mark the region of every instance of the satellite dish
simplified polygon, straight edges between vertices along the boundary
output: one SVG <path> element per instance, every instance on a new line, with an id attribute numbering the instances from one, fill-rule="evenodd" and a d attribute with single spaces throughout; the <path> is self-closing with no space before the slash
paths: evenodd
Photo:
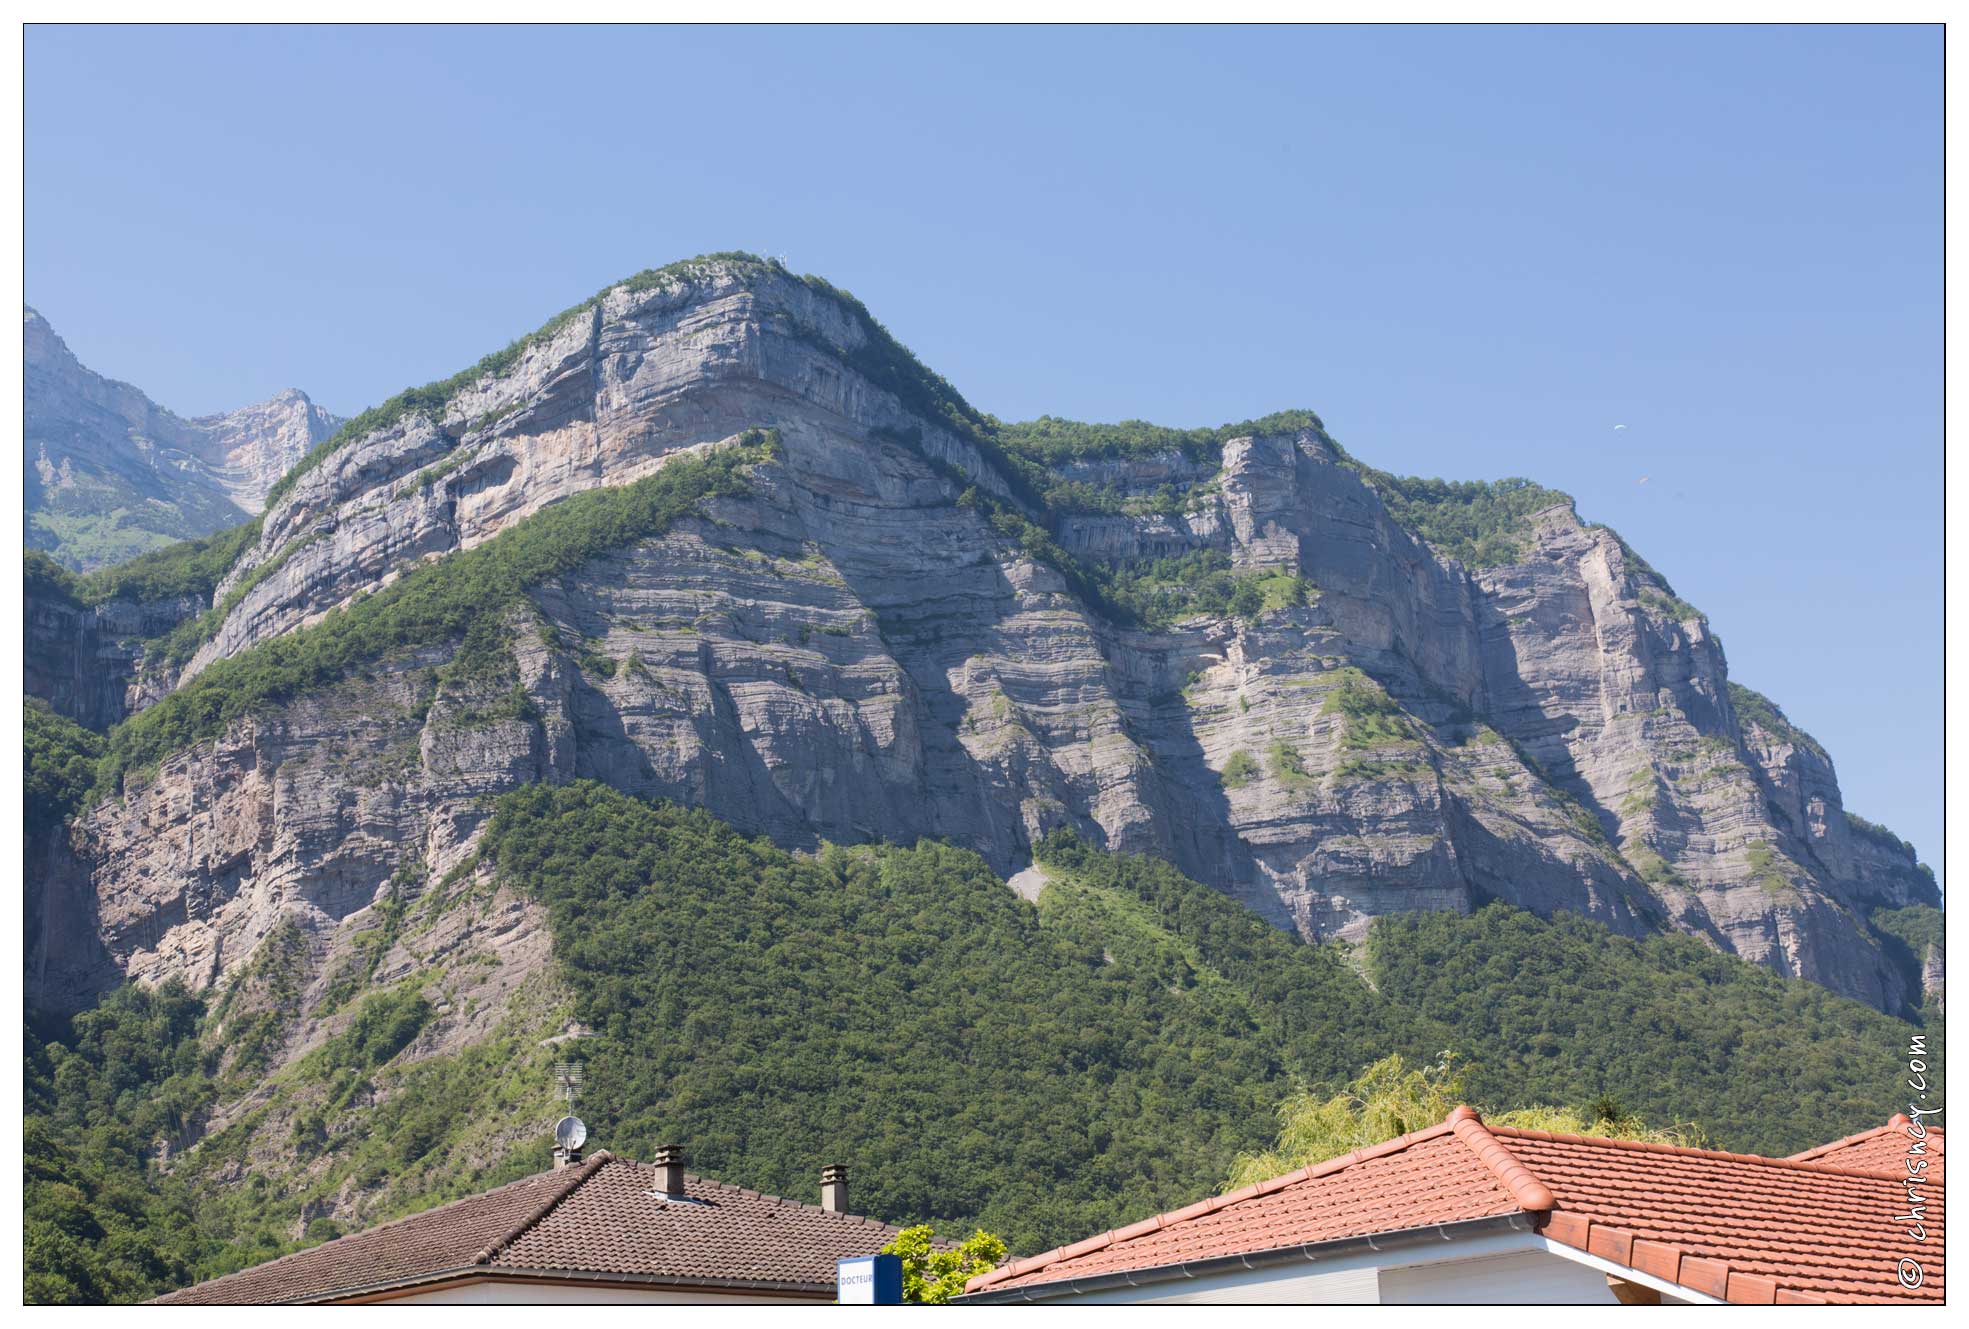
<path id="1" fill-rule="evenodd" d="M 587 1138 L 587 1127 L 577 1116 L 570 1115 L 562 1118 L 556 1124 L 554 1133 L 557 1144 L 562 1148 L 570 1151 L 580 1148 Z"/>

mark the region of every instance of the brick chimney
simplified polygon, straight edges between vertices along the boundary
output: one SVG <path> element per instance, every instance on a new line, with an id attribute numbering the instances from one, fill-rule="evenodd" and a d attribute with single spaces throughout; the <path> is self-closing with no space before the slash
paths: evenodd
<path id="1" fill-rule="evenodd" d="M 655 1152 L 654 1163 L 657 1172 L 656 1193 L 667 1198 L 682 1198 L 686 1195 L 685 1180 L 685 1158 L 682 1146 L 673 1144 L 659 1147 Z"/>
<path id="2" fill-rule="evenodd" d="M 824 1165 L 821 1174 L 821 1207 L 826 1211 L 848 1213 L 848 1168 L 841 1164 Z"/>

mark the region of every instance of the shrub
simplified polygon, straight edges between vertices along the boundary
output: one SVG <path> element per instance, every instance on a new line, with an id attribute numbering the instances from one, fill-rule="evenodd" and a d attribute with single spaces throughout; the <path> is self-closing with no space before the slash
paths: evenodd
<path id="1" fill-rule="evenodd" d="M 1240 788 L 1248 784 L 1262 773 L 1260 765 L 1250 752 L 1240 749 L 1233 752 L 1227 760 L 1220 774 L 1224 787 L 1231 789 Z"/>

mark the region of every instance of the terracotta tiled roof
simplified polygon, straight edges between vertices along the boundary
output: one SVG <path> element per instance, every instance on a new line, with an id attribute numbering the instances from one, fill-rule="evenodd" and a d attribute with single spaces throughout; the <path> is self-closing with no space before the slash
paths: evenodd
<path id="1" fill-rule="evenodd" d="M 1895 1217 L 1909 1210 L 1905 1173 L 1900 1163 L 1859 1166 L 1820 1159 L 1781 1159 L 1487 1126 L 1473 1110 L 1460 1107 L 1441 1125 L 994 1270 L 971 1280 L 966 1293 L 990 1292 L 1272 1251 L 1352 1237 L 1373 1237 L 1520 1212 L 1547 1237 L 1697 1292 L 1733 1301 L 1941 1301 L 1942 1297 L 1942 1187 L 1925 1186 L 1927 1239 L 1916 1249 Z M 1895 1274 L 1897 1259 L 1921 1256 L 1926 1280 L 1917 1290 L 1903 1289 Z"/>
<path id="2" fill-rule="evenodd" d="M 837 1259 L 877 1253 L 900 1229 L 873 1220 L 783 1199 L 687 1174 L 684 1201 L 654 1198 L 655 1169 L 601 1152 L 576 1167 L 539 1175 L 164 1296 L 165 1304 L 258 1304 L 331 1300 L 389 1287 L 428 1281 L 440 1275 L 627 1279 L 633 1281 L 774 1288 L 821 1293 L 833 1290 Z"/>
<path id="3" fill-rule="evenodd" d="M 1822 1162 L 1844 1167 L 1871 1170 L 1905 1171 L 1909 1148 L 1918 1141 L 1924 1146 L 1928 1175 L 1938 1184 L 1943 1182 L 1943 1133 L 1940 1127 L 1926 1126 L 1920 1136 L 1913 1134 L 1911 1119 L 1898 1113 L 1887 1124 L 1790 1156 L 1793 1160 Z"/>
<path id="4" fill-rule="evenodd" d="M 1445 1123 L 1030 1258 L 1015 1261 L 970 1281 L 966 1292 L 1195 1261 L 1348 1237 L 1435 1225 L 1522 1211 L 1523 1205 L 1504 1178 L 1457 1135 L 1451 1122 Z"/>
<path id="5" fill-rule="evenodd" d="M 1498 1128 L 1495 1133 L 1515 1157 L 1551 1187 L 1558 1202 L 1543 1227 L 1545 1236 L 1685 1287 L 1732 1301 L 1939 1302 L 1942 1297 L 1942 1186 L 1925 1186 L 1927 1238 L 1916 1248 L 1894 1216 L 1909 1211 L 1904 1174 L 1833 1164 Z M 1895 1275 L 1897 1259 L 1923 1253 L 1926 1281 L 1919 1290 L 1903 1290 Z"/>

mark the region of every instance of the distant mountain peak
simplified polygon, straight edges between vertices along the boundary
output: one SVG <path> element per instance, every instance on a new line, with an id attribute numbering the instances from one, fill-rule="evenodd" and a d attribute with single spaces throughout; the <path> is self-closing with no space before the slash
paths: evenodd
<path id="1" fill-rule="evenodd" d="M 86 368 L 39 310 L 24 305 L 25 430 L 28 542 L 79 571 L 112 564 L 176 540 L 201 537 L 237 523 L 261 508 L 268 490 L 303 454 L 342 423 L 297 388 L 285 388 L 268 399 L 236 410 L 187 419 L 155 403 L 141 389 Z"/>

